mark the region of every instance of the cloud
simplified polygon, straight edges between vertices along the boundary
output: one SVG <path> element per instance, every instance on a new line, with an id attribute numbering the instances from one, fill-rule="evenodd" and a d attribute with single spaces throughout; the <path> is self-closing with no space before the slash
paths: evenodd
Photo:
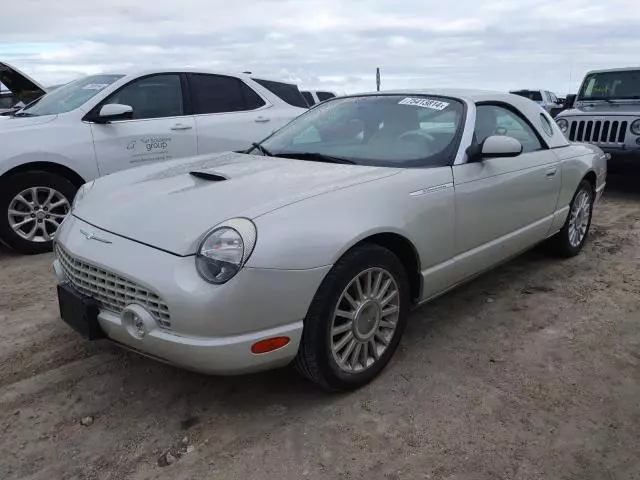
<path id="1" fill-rule="evenodd" d="M 114 0 L 96 3 L 79 0 L 35 0 L 11 3 L 3 12 L 3 25 L 0 34 L 0 59 L 14 64 L 45 84 L 61 83 L 83 74 L 156 66 L 185 66 L 227 71 L 249 71 L 296 82 L 306 88 L 331 88 L 342 93 L 375 89 L 375 67 L 381 67 L 383 88 L 473 87 L 503 90 L 515 88 L 547 88 L 563 93 L 576 90 L 580 79 L 588 69 L 633 65 L 640 45 L 640 11 L 631 0 L 502 0 L 440 2 L 428 0 L 362 0 L 351 2 L 339 0 L 235 0 L 231 3 L 217 0 L 196 0 L 140 2 L 136 0 Z"/>

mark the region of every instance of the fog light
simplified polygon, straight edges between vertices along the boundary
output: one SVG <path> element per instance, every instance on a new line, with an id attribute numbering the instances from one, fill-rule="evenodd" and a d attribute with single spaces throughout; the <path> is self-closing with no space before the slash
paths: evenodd
<path id="1" fill-rule="evenodd" d="M 252 353 L 257 354 L 261 354 L 270 352 L 286 346 L 290 341 L 289 337 L 275 337 L 259 341 L 252 345 L 251 349 Z"/>
<path id="2" fill-rule="evenodd" d="M 121 317 L 124 327 L 131 336 L 137 339 L 143 339 L 149 332 L 155 328 L 156 324 L 154 317 L 143 307 L 137 304 L 130 304 L 121 312 Z"/>

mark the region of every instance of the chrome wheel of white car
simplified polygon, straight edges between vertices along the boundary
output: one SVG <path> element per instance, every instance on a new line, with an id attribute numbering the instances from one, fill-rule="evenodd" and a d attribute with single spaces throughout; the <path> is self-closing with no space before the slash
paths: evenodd
<path id="1" fill-rule="evenodd" d="M 305 320 L 303 336 L 295 363 L 298 372 L 327 389 L 342 390 L 354 389 L 367 383 L 377 376 L 389 362 L 398 346 L 407 319 L 410 299 L 407 271 L 396 255 L 384 247 L 374 244 L 364 244 L 351 249 L 335 264 L 322 283 L 313 300 Z"/>
<path id="2" fill-rule="evenodd" d="M 70 202 L 62 193 L 52 188 L 44 186 L 36 186 L 24 190 L 17 194 L 10 202 L 7 214 L 10 227 L 20 237 L 29 241 L 38 243 L 49 242 L 53 239 L 58 228 L 70 210 Z"/>
<path id="3" fill-rule="evenodd" d="M 569 257 L 577 255 L 581 250 L 586 241 L 591 223 L 592 213 L 595 196 L 594 188 L 589 181 L 583 180 L 578 187 L 569 206 L 569 211 L 563 228 L 553 237 L 549 240 L 548 244 L 554 253 L 564 257 Z"/>
<path id="4" fill-rule="evenodd" d="M 359 372 L 372 366 L 383 354 L 389 345 L 395 332 L 400 311 L 398 286 L 392 275 L 382 268 L 372 268 L 360 273 L 347 285 L 338 301 L 334 314 L 330 337 L 331 347 L 334 359 L 342 370 L 349 372 Z"/>
<path id="5" fill-rule="evenodd" d="M 590 222 L 591 212 L 591 196 L 589 192 L 583 189 L 578 192 L 575 198 L 571 208 L 569 220 L 569 241 L 572 246 L 577 247 L 580 245 L 586 234 Z"/>

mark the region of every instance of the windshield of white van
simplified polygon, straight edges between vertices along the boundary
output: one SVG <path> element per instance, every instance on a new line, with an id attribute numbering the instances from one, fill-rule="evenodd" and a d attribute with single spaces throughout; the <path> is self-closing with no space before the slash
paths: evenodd
<path id="1" fill-rule="evenodd" d="M 640 99 L 640 70 L 631 70 L 629 71 L 616 71 L 596 73 L 587 76 L 584 81 L 580 92 L 578 96 L 578 100 L 609 100 Z"/>
<path id="2" fill-rule="evenodd" d="M 56 89 L 46 94 L 28 105 L 23 109 L 15 114 L 18 116 L 33 116 L 54 115 L 71 111 L 79 107 L 104 89 L 119 79 L 124 75 L 94 75 L 79 79 Z"/>

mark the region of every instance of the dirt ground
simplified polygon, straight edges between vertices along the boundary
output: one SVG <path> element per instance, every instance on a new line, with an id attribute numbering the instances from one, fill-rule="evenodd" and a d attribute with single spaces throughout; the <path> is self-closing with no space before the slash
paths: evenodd
<path id="1" fill-rule="evenodd" d="M 58 319 L 50 255 L 22 258 L 0 250 L 0 479 L 325 479 L 580 479 L 640 479 L 640 177 L 611 178 L 602 203 L 597 207 L 592 234 L 582 256 L 559 262 L 536 249 L 413 313 L 397 355 L 383 375 L 367 387 L 351 394 L 325 394 L 287 369 L 248 377 L 218 378 L 186 372 L 123 351 L 108 343 L 91 344 L 82 340 Z"/>

